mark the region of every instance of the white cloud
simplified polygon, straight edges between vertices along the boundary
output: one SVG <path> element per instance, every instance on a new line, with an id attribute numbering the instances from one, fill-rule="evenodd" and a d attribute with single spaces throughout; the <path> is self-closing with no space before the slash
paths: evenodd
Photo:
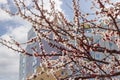
<path id="1" fill-rule="evenodd" d="M 61 11 L 62 11 L 61 7 L 60 7 L 62 3 L 62 1 L 60 0 L 50 0 L 55 2 L 55 9 Z M 49 0 L 43 0 L 44 6 L 44 8 L 50 10 L 50 5 Z"/>
<path id="2" fill-rule="evenodd" d="M 119 0 L 112 0 L 112 2 L 120 2 Z"/>
<path id="3" fill-rule="evenodd" d="M 11 19 L 10 15 L 6 13 L 6 12 L 1 9 L 0 10 L 0 21 L 3 20 L 1 21 L 5 20 L 4 21 L 6 20 L 10 20 Z"/>
<path id="4" fill-rule="evenodd" d="M 15 80 L 15 78 L 18 79 L 19 65 L 19 55 L 17 54 L 15 54 L 15 52 L 6 48 L 7 47 L 1 46 L 0 47 L 0 80 L 7 80 L 4 78 L 8 77 L 10 79 L 8 80 L 13 80 L 14 77 L 14 79 Z"/>
<path id="5" fill-rule="evenodd" d="M 61 7 L 62 3 L 62 0 L 50 0 L 55 2 L 55 10 L 62 11 Z M 43 0 L 43 8 L 48 11 L 51 11 L 51 8 L 49 0 Z M 31 6 L 32 5 L 31 2 L 33 1 L 29 0 L 26 0 L 25 2 L 26 6 Z M 33 9 L 31 8 L 32 11 L 38 15 L 39 15 L 39 11 L 34 8 Z M 38 0 L 38 5 L 41 6 L 42 4 L 41 0 Z M 26 14 L 30 15 L 31 17 L 30 13 L 31 14 L 28 10 L 28 13 L 26 10 Z M 23 11 L 24 11 L 24 10 L 23 9 Z"/>
<path id="6" fill-rule="evenodd" d="M 55 2 L 55 9 L 61 11 L 63 10 L 60 8 L 60 7 L 62 3 L 62 1 L 60 0 L 51 0 Z M 49 0 L 44 0 L 44 5 L 45 9 L 51 10 L 50 9 L 50 5 Z"/>
<path id="7" fill-rule="evenodd" d="M 0 3 L 5 4 L 7 3 L 7 0 L 0 0 Z"/>
<path id="8" fill-rule="evenodd" d="M 23 42 L 27 40 L 27 33 L 30 29 L 32 27 L 28 26 L 19 26 L 21 27 L 12 28 L 14 27 L 10 27 L 6 28 L 8 29 L 8 33 L 7 31 L 6 35 L 12 36 L 15 40 L 19 42 Z M 4 36 L 5 36 L 5 35 L 4 34 Z"/>
<path id="9" fill-rule="evenodd" d="M 55 3 L 56 8 L 60 11 L 62 11 L 61 7 L 62 3 L 62 0 L 54 0 L 56 4 Z"/>
<path id="10" fill-rule="evenodd" d="M 19 54 L 18 54 L 15 52 L 1 45 L 0 46 L 0 80 L 18 80 L 19 68 Z M 1 37 L 5 39 L 10 40 L 9 36 L 11 36 L 16 40 L 20 42 L 22 42 L 26 41 L 27 37 L 27 34 L 30 28 L 31 28 L 30 24 L 28 24 L 28 22 L 18 17 L 10 17 L 9 14 L 5 13 L 4 11 L 0 9 L 0 21 L 4 21 L 8 20 L 7 21 L 11 20 L 15 22 L 15 23 L 18 22 L 24 24 L 22 25 L 18 25 L 18 27 L 14 27 L 12 26 L 17 26 L 17 23 L 16 25 L 12 25 L 5 27 L 7 28 L 7 32 L 3 35 Z M 56 3 L 56 10 L 57 8 L 60 12 L 61 10 L 61 8 L 60 7 L 62 3 L 61 0 L 54 0 Z M 51 8 L 45 3 L 48 3 L 49 0 L 43 0 L 45 4 L 46 9 Z M 0 0 L 0 3 L 6 3 L 6 0 Z M 30 5 L 29 0 L 25 3 L 29 3 Z"/>
<path id="11" fill-rule="evenodd" d="M 3 80 L 18 80 L 19 68 L 19 54 L 18 53 L 11 50 L 1 45 L 0 46 L 0 80 L 2 79 Z M 7 33 L 1 36 L 3 38 L 7 40 L 10 40 L 9 35 L 12 36 L 13 36 L 14 39 L 20 42 L 24 42 L 27 38 L 27 34 L 30 28 L 29 24 L 27 27 L 27 25 L 25 26 L 20 26 L 15 28 L 11 27 L 8 27 L 8 29 Z M 7 77 L 9 78 L 6 78 Z"/>
<path id="12" fill-rule="evenodd" d="M 111 3 L 116 4 L 118 2 L 120 2 L 119 0 L 110 0 Z M 114 6 L 112 5 L 106 4 L 105 7 L 108 8 Z"/>

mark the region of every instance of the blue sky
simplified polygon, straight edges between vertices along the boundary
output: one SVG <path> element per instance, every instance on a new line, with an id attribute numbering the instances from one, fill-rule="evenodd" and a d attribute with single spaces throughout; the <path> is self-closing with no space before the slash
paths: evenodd
<path id="1" fill-rule="evenodd" d="M 0 35 L 1 37 L 6 39 L 9 40 L 9 35 L 16 39 L 16 40 L 20 42 L 24 42 L 27 38 L 27 33 L 31 27 L 31 25 L 30 24 L 19 17 L 12 17 L 10 16 L 0 9 Z M 19 54 L 15 54 L 15 52 L 1 45 L 0 46 L 0 80 L 18 80 L 19 66 Z M 65 14 L 67 19 L 71 19 L 72 14 L 71 3 L 73 1 L 69 0 L 54 0 L 57 1 L 57 8 L 61 9 L 60 8 L 61 5 L 61 8 L 64 13 Z M 82 11 L 86 11 L 89 12 L 88 6 L 89 8 L 89 2 L 87 3 L 83 0 L 81 0 L 81 3 Z M 3 4 L 7 4 L 7 1 L 11 1 L 9 0 L 0 0 L 0 5 L 1 3 Z M 11 6 L 9 6 L 11 9 L 12 11 L 13 7 L 12 3 L 11 2 Z M 62 6 L 61 4 L 62 2 Z"/>
<path id="2" fill-rule="evenodd" d="M 25 42 L 23 41 L 27 40 L 27 33 L 31 27 L 30 23 L 27 23 L 29 22 L 23 20 L 22 18 L 18 17 L 12 17 L 10 16 L 0 9 L 0 37 L 4 38 L 5 39 L 9 40 L 9 36 L 13 36 L 13 39 L 14 37 L 17 41 L 21 42 Z M 1 45 L 0 46 L 0 80 L 20 80 L 18 79 L 19 73 L 19 54 L 18 54 L 15 52 Z M 0 0 L 0 4 L 4 4 L 6 7 L 7 1 L 9 1 L 11 10 L 13 9 L 13 5 L 10 1 L 12 0 Z M 57 1 L 57 8 L 60 9 L 61 1 Z M 29 4 L 29 0 L 25 0 L 27 1 L 25 2 Z M 45 0 L 43 1 L 47 1 L 49 0 Z"/>
<path id="3" fill-rule="evenodd" d="M 66 18 L 70 20 L 73 20 L 71 18 L 73 17 L 70 17 L 74 15 L 71 13 L 73 13 L 72 9 L 72 5 L 70 4 L 72 4 L 72 0 L 64 0 L 62 6 L 61 7 L 65 14 L 66 14 Z M 90 0 L 86 1 L 88 0 L 79 0 L 80 2 L 80 7 L 82 8 L 80 8 L 82 12 L 91 12 L 90 7 L 91 3 Z"/>
<path id="4" fill-rule="evenodd" d="M 12 17 L 10 16 L 0 9 L 0 37 L 4 38 L 8 40 L 9 40 L 9 36 L 14 36 L 12 37 L 16 39 L 16 40 L 20 42 L 25 42 L 23 41 L 27 40 L 27 33 L 31 27 L 30 23 L 29 23 L 21 18 L 19 17 Z M 0 80 L 18 80 L 19 70 L 19 54 L 18 54 L 15 52 L 1 45 L 0 46 Z M 57 3 L 57 8 L 63 11 L 67 19 L 72 20 L 71 16 L 72 17 L 73 16 L 72 12 L 72 8 L 70 7 L 72 7 L 71 2 L 72 4 L 72 0 L 55 0 Z M 87 0 L 87 3 L 86 0 L 80 0 L 80 5 L 82 13 L 83 12 L 91 12 L 89 8 L 90 8 L 90 0 Z M 5 7 L 7 3 L 7 1 L 9 1 L 10 5 L 11 6 L 9 6 L 12 11 L 15 11 L 15 7 L 13 10 L 14 5 L 10 2 L 11 0 L 0 0 L 0 4 L 4 4 Z M 26 3 L 30 4 L 29 0 L 26 0 Z M 118 0 L 111 0 L 114 1 L 120 1 Z M 47 1 L 49 0 L 45 0 L 43 1 Z M 48 7 L 47 5 L 46 8 Z M 62 2 L 62 6 L 61 4 Z"/>

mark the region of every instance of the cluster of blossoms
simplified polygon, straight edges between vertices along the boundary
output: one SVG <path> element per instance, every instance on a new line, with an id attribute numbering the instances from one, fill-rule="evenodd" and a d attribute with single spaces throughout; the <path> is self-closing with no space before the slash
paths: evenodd
<path id="1" fill-rule="evenodd" d="M 55 80 L 61 79 L 65 80 L 72 79 L 76 80 L 83 79 L 90 79 L 101 80 L 99 79 L 106 80 L 108 79 L 113 80 L 118 80 L 120 75 L 120 57 L 119 59 L 120 53 L 120 25 L 118 24 L 120 21 L 118 18 L 120 15 L 120 3 L 118 2 L 114 3 L 109 0 L 93 0 L 92 3 L 93 4 L 91 8 L 95 10 L 92 15 L 94 15 L 94 18 L 90 19 L 85 16 L 91 16 L 91 14 L 89 13 L 85 13 L 80 10 L 81 8 L 79 0 L 72 0 L 73 8 L 73 20 L 72 22 L 66 19 L 64 15 L 61 11 L 56 10 L 54 0 L 49 0 L 50 10 L 47 10 L 44 6 L 44 0 L 36 0 L 32 0 L 31 4 L 29 6 L 22 0 L 14 0 L 14 2 L 16 6 L 17 12 L 13 13 L 8 9 L 4 9 L 6 12 L 13 16 L 19 16 L 31 23 L 35 34 L 37 35 L 24 43 L 19 43 L 13 39 L 12 42 L 6 40 L 0 39 L 0 43 L 4 45 L 13 50 L 25 55 L 30 56 L 36 57 L 40 58 L 40 66 L 39 66 L 41 71 L 39 73 L 39 68 L 35 69 L 38 70 L 32 76 L 28 78 L 34 80 L 38 78 L 42 78 L 41 76 L 44 72 L 44 75 L 50 76 L 54 77 Z M 33 47 L 31 48 L 33 52 L 32 54 L 26 51 L 21 45 L 27 45 L 35 43 L 37 42 L 39 46 L 40 52 L 39 52 Z M 48 46 L 56 50 L 57 51 L 52 51 L 48 54 L 44 46 L 43 39 L 47 44 L 48 42 Z M 63 74 L 62 70 L 66 70 L 66 71 L 65 75 L 58 75 L 59 73 Z M 16 48 L 12 47 L 12 45 L 16 45 Z M 110 5 L 107 8 L 106 5 Z M 39 3 L 41 1 L 40 5 Z"/>

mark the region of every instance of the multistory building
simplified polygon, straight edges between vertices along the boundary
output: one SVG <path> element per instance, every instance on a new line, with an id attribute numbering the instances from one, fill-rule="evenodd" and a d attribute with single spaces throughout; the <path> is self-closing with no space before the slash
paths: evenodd
<path id="1" fill-rule="evenodd" d="M 20 62 L 19 66 L 20 64 L 19 69 L 19 80 L 25 80 L 26 77 L 30 75 L 34 72 L 35 72 L 36 66 L 37 68 L 40 64 L 40 58 L 38 57 L 31 56 L 20 54 Z M 35 48 L 38 53 L 42 52 L 41 51 L 40 46 L 39 48 L 39 43 L 38 42 L 34 42 L 32 43 L 27 45 L 26 50 L 28 53 L 33 54 L 34 53 L 32 49 L 33 48 Z M 42 40 L 42 44 L 43 42 L 44 47 L 43 47 L 47 54 L 48 53 L 49 53 L 53 51 L 56 51 L 56 49 L 51 48 L 47 42 L 43 39 Z M 36 37 L 36 35 L 33 29 L 32 27 L 28 33 L 28 37 L 27 35 L 28 39 L 28 40 L 33 39 L 31 38 Z M 53 36 L 54 35 L 50 35 L 51 39 Z"/>
<path id="2" fill-rule="evenodd" d="M 40 59 L 32 56 L 29 56 L 20 54 L 20 67 L 19 76 L 19 80 L 25 80 L 26 77 L 30 75 L 35 71 L 36 67 L 38 67 L 40 63 Z M 100 45 L 101 46 L 106 47 L 108 49 L 118 49 L 116 45 L 113 43 L 109 41 L 102 41 L 101 36 L 98 34 L 96 34 L 92 35 L 90 30 L 86 30 L 85 35 L 89 37 L 92 37 L 93 38 L 93 42 L 95 43 L 99 43 Z M 26 51 L 28 52 L 32 54 L 33 54 L 33 50 L 30 48 L 35 47 L 38 52 L 40 52 L 40 48 L 38 42 L 36 42 L 28 45 L 27 44 Z M 101 59 L 100 60 L 104 58 L 105 56 L 104 54 L 100 52 L 96 52 L 96 54 L 93 50 L 93 52 L 90 52 L 92 56 L 93 56 L 97 59 Z M 45 45 L 44 48 L 46 52 L 50 53 L 52 51 L 56 51 L 56 50 L 50 47 L 49 47 L 48 43 L 44 40 L 42 40 L 43 44 Z M 35 33 L 32 28 L 28 33 L 28 40 L 29 40 L 37 35 Z M 75 44 L 75 41 L 72 41 L 73 44 Z M 118 20 L 118 24 L 120 21 L 120 20 Z"/>

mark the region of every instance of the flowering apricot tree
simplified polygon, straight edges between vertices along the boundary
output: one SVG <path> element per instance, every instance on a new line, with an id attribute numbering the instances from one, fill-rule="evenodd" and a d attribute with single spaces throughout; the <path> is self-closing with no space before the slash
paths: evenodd
<path id="1" fill-rule="evenodd" d="M 92 14 L 83 12 L 80 9 L 80 0 L 72 0 L 73 16 L 73 21 L 70 21 L 66 19 L 64 14 L 56 9 L 54 5 L 55 5 L 54 0 L 49 0 L 50 6 L 50 10 L 45 9 L 43 4 L 44 0 L 32 0 L 32 2 L 30 6 L 26 6 L 28 5 L 24 3 L 24 0 L 13 0 L 16 6 L 17 11 L 13 13 L 13 12 L 9 11 L 9 9 L 2 9 L 4 10 L 12 16 L 19 16 L 24 19 L 31 23 L 33 28 L 36 35 L 34 38 L 32 38 L 24 43 L 19 43 L 16 41 L 12 39 L 12 41 L 8 41 L 3 39 L 1 39 L 0 43 L 13 50 L 25 55 L 36 57 L 40 57 L 42 62 L 44 62 L 47 68 L 51 69 L 51 73 L 54 73 L 54 68 L 57 69 L 62 68 L 67 69 L 69 73 L 66 77 L 62 78 L 62 80 L 67 80 L 72 79 L 77 80 L 90 79 L 101 80 L 99 79 L 106 80 L 108 79 L 113 80 L 119 80 L 120 72 L 120 26 L 120 19 L 119 21 L 120 13 L 120 2 L 114 2 L 111 0 L 91 0 L 91 4 L 92 4 L 91 8 Z M 21 45 L 26 45 L 37 42 L 38 41 L 41 52 L 37 52 L 35 48 L 32 48 L 33 52 L 32 54 L 28 52 L 23 48 L 22 49 Z M 42 43 L 42 39 L 44 39 L 49 45 L 51 47 L 57 50 L 57 52 L 53 51 L 50 53 L 46 53 L 45 49 L 44 48 L 44 44 Z M 57 56 L 56 62 L 55 63 L 51 63 L 51 59 L 56 56 Z M 36 72 L 34 78 L 38 76 L 38 72 L 37 74 Z M 12 47 L 14 44 L 17 48 Z M 92 15 L 93 17 L 91 18 L 88 17 Z M 60 78 L 57 76 L 56 80 Z M 55 76 L 57 75 L 52 74 Z M 49 36 L 52 35 L 52 37 Z"/>

